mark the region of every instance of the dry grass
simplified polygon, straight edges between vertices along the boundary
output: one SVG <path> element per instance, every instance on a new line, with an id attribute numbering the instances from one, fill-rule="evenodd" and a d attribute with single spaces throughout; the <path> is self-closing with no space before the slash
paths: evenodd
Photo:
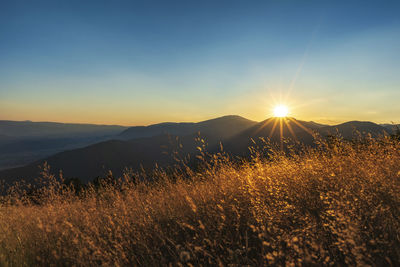
<path id="1" fill-rule="evenodd" d="M 112 266 L 146 266 L 171 265 L 175 266 L 206 265 L 236 266 L 243 265 L 257 266 L 274 264 L 281 266 L 316 265 L 378 265 L 399 266 L 400 259 L 400 142 L 387 138 L 376 140 L 366 138 L 363 143 L 355 145 L 339 141 L 329 144 L 323 143 L 317 148 L 303 150 L 301 154 L 284 155 L 277 150 L 269 160 L 255 154 L 251 161 L 237 164 L 220 154 L 214 156 L 212 161 L 197 172 L 190 172 L 190 179 L 181 179 L 178 174 L 170 174 L 160 171 L 156 174 L 158 182 L 150 184 L 131 182 L 129 174 L 125 177 L 127 181 L 104 185 L 101 189 L 89 188 L 78 196 L 72 188 L 61 187 L 45 169 L 44 176 L 50 182 L 50 186 L 40 192 L 40 198 L 36 200 L 17 193 L 4 198 L 0 210 L 0 266 L 63 265 L 90 266 L 97 265 Z"/>

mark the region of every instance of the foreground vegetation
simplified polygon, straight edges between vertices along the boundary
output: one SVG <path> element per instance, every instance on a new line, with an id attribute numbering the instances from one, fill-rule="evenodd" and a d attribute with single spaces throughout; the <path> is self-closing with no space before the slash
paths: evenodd
<path id="1" fill-rule="evenodd" d="M 0 266 L 58 265 L 153 266 L 163 265 L 182 266 L 203 265 L 207 266 L 272 265 L 284 266 L 313 265 L 382 265 L 395 266 L 400 264 L 400 143 L 392 138 L 385 137 L 378 140 L 366 138 L 361 142 L 351 143 L 336 139 L 320 143 L 316 148 L 305 148 L 299 153 L 281 152 L 268 146 L 269 158 L 254 151 L 252 159 L 243 163 L 233 160 L 223 153 L 211 156 L 201 152 L 200 158 L 209 157 L 196 171 L 182 168 L 170 173 L 158 169 L 152 175 L 153 183 L 137 182 L 137 176 L 128 172 L 122 179 L 103 181 L 101 186 L 84 188 L 77 192 L 76 188 L 59 183 L 45 166 L 43 176 L 48 185 L 34 194 L 29 194 L 15 189 L 2 199 L 0 206 Z"/>

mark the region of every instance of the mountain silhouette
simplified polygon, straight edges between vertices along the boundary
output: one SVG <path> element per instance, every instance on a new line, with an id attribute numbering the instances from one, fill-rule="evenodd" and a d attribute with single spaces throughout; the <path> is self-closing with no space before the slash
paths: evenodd
<path id="1" fill-rule="evenodd" d="M 120 176 L 125 167 L 129 167 L 135 170 L 153 168 L 157 164 L 162 167 L 168 166 L 174 163 L 172 155 L 173 151 L 179 151 L 182 156 L 196 153 L 198 144 L 195 140 L 199 134 L 208 143 L 209 151 L 213 152 L 218 151 L 220 142 L 224 145 L 224 150 L 234 155 L 246 155 L 249 146 L 253 146 L 252 139 L 257 140 L 262 137 L 276 143 L 280 142 L 281 138 L 296 140 L 307 145 L 313 144 L 315 133 L 325 136 L 334 134 L 338 132 L 345 138 L 351 138 L 355 130 L 365 133 L 370 133 L 374 136 L 384 133 L 388 129 L 371 122 L 362 122 L 354 121 L 332 126 L 328 126 L 316 123 L 297 120 L 293 118 L 270 118 L 258 123 L 236 116 L 227 116 L 197 123 L 165 123 L 142 127 L 132 127 L 115 137 L 121 140 L 109 140 L 81 148 L 65 151 L 21 167 L 0 171 L 0 179 L 4 179 L 9 183 L 22 178 L 31 182 L 40 174 L 38 166 L 47 161 L 55 174 L 62 170 L 65 178 L 79 178 L 83 181 L 87 182 L 98 176 L 105 176 L 110 169 L 115 176 Z"/>
<path id="2" fill-rule="evenodd" d="M 237 135 L 231 138 L 224 143 L 225 148 L 234 154 L 243 155 L 248 153 L 248 147 L 253 146 L 255 141 L 257 142 L 261 137 L 272 142 L 279 143 L 283 139 L 290 139 L 294 141 L 299 141 L 305 144 L 311 144 L 314 140 L 313 136 L 314 132 L 325 126 L 312 122 L 306 122 L 287 117 L 288 118 L 270 118 L 250 127 Z"/>
<path id="3" fill-rule="evenodd" d="M 374 137 L 388 133 L 392 133 L 391 130 L 382 126 L 371 122 L 365 121 L 352 121 L 333 126 L 327 126 L 319 128 L 319 132 L 323 135 L 334 135 L 339 132 L 341 136 L 346 139 L 350 139 L 355 136 L 357 130 L 360 134 L 365 134 L 369 133 Z"/>
<path id="4" fill-rule="evenodd" d="M 108 125 L 86 124 L 68 123 L 46 122 L 17 121 L 0 120 L 0 139 L 2 135 L 17 138 L 32 138 L 36 137 L 39 138 L 48 137 L 59 138 L 84 137 L 96 135 L 114 135 L 126 129 L 127 127 L 116 125 Z"/>
<path id="5" fill-rule="evenodd" d="M 111 125 L 77 124 L 48 122 L 14 121 L 6 121 L 2 120 L 0 123 L 0 170 L 2 169 L 21 166 L 65 150 L 77 148 L 100 142 L 111 138 L 128 128 L 123 126 Z"/>
<path id="6" fill-rule="evenodd" d="M 143 127 L 133 127 L 128 129 L 127 133 L 120 134 L 115 138 L 130 138 L 127 140 L 111 140 L 102 142 L 82 148 L 61 152 L 53 156 L 32 163 L 26 166 L 0 171 L 0 178 L 5 179 L 8 183 L 16 179 L 14 177 L 22 178 L 33 183 L 33 179 L 39 176 L 39 166 L 47 161 L 55 174 L 62 170 L 66 177 L 76 177 L 81 179 L 86 182 L 98 176 L 104 176 L 109 170 L 113 171 L 116 175 L 120 175 L 125 167 L 131 167 L 137 170 L 139 167 L 152 168 L 156 162 L 161 166 L 165 166 L 173 162 L 172 154 L 172 148 L 177 149 L 177 142 L 181 143 L 180 153 L 184 155 L 195 153 L 197 145 L 195 139 L 199 135 L 206 140 L 210 147 L 215 147 L 217 143 L 238 133 L 257 123 L 238 116 L 226 116 L 197 123 L 165 123 Z"/>
<path id="7" fill-rule="evenodd" d="M 6 170 L 1 172 L 1 176 L 6 178 L 6 182 L 11 182 L 16 176 L 21 177 L 30 182 L 34 182 L 34 178 L 39 177 L 39 170 L 38 166 L 43 164 L 45 161 L 49 163 L 53 173 L 58 173 L 61 169 L 65 177 L 77 177 L 86 182 L 98 176 L 104 176 L 110 170 L 120 175 L 124 168 L 128 166 L 137 169 L 142 165 L 146 167 L 153 166 L 156 161 L 163 163 L 168 161 L 168 156 L 162 153 L 161 147 L 169 142 L 168 137 L 165 135 L 150 138 L 146 138 L 129 141 L 112 140 L 102 142 L 82 148 L 62 152 L 23 167 Z"/>
<path id="8" fill-rule="evenodd" d="M 4 144 L 8 144 L 9 143 L 16 140 L 16 138 L 8 135 L 2 134 L 0 134 L 0 146 Z"/>
<path id="9" fill-rule="evenodd" d="M 208 134 L 221 137 L 222 138 L 228 138 L 249 127 L 256 124 L 256 122 L 252 121 L 236 115 L 230 115 L 195 123 L 163 123 L 146 126 L 139 126 L 131 127 L 122 132 L 118 137 L 123 140 L 128 140 L 136 138 L 149 137 L 165 134 L 183 136 L 198 132 L 204 134 Z"/>
<path id="10" fill-rule="evenodd" d="M 382 124 L 379 126 L 385 127 L 383 128 L 387 129 L 388 133 L 392 134 L 395 133 L 400 130 L 400 124 Z"/>

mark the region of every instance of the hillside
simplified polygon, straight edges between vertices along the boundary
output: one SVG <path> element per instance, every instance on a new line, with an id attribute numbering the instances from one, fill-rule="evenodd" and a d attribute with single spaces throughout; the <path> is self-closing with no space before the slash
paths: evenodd
<path id="1" fill-rule="evenodd" d="M 385 127 L 389 133 L 394 133 L 400 129 L 400 124 L 382 124 L 381 126 Z"/>
<path id="2" fill-rule="evenodd" d="M 235 154 L 241 155 L 245 155 L 249 153 L 248 147 L 252 146 L 254 145 L 253 141 L 257 142 L 260 138 L 269 139 L 275 143 L 280 143 L 280 139 L 288 139 L 300 141 L 302 143 L 308 145 L 312 144 L 314 139 L 313 136 L 314 131 L 319 130 L 322 125 L 319 125 L 312 122 L 308 122 L 297 120 L 293 118 L 285 118 L 281 119 L 277 118 L 270 118 L 247 129 L 224 142 L 225 148 Z"/>
<path id="3" fill-rule="evenodd" d="M 348 139 L 352 138 L 355 130 L 359 130 L 362 134 L 370 133 L 375 137 L 385 132 L 385 128 L 370 122 L 350 122 L 333 126 L 325 126 L 311 122 L 301 121 L 294 118 L 271 118 L 259 123 L 250 121 L 238 116 L 227 116 L 197 123 L 169 123 L 153 125 L 145 127 L 136 127 L 130 128 L 122 134 L 125 139 L 130 136 L 128 140 L 109 140 L 77 149 L 72 149 L 58 153 L 54 155 L 21 167 L 0 171 L 0 178 L 10 183 L 22 179 L 33 182 L 34 178 L 38 177 L 40 170 L 38 166 L 48 162 L 56 174 L 62 170 L 66 178 L 78 178 L 85 182 L 90 181 L 96 177 L 104 177 L 110 169 L 115 176 L 119 177 L 125 167 L 131 168 L 136 171 L 142 168 L 151 169 L 157 164 L 161 167 L 169 166 L 175 162 L 172 155 L 173 150 L 179 152 L 182 157 L 189 155 L 194 156 L 198 151 L 199 143 L 195 140 L 199 133 L 202 138 L 206 140 L 208 152 L 219 152 L 221 141 L 225 150 L 234 156 L 249 156 L 249 147 L 254 145 L 253 141 L 259 142 L 259 138 L 269 139 L 273 143 L 280 143 L 282 132 L 282 138 L 297 141 L 305 145 L 314 145 L 314 133 L 318 133 L 322 136 L 334 134 L 338 131 L 344 137 Z M 148 137 L 138 137 L 144 134 Z"/>
<path id="4" fill-rule="evenodd" d="M 123 131 L 127 127 L 111 125 L 77 124 L 46 122 L 14 121 L 0 121 L 0 170 L 25 165 L 65 150 L 73 149 L 86 146 L 109 139 Z"/>
<path id="5" fill-rule="evenodd" d="M 156 163 L 162 166 L 166 166 L 174 162 L 170 146 L 175 146 L 175 150 L 179 150 L 181 154 L 185 155 L 195 153 L 198 145 L 194 139 L 199 135 L 207 140 L 210 148 L 214 148 L 219 142 L 241 131 L 256 123 L 238 116 L 225 116 L 216 119 L 195 123 L 176 123 L 172 124 L 168 123 L 128 129 L 129 140 L 109 140 L 85 147 L 77 149 L 71 149 L 32 163 L 26 166 L 0 171 L 0 177 L 6 181 L 11 182 L 22 178 L 32 182 L 40 173 L 38 166 L 42 165 L 46 161 L 51 165 L 53 170 L 57 173 L 62 169 L 65 176 L 79 178 L 83 181 L 87 182 L 98 176 L 105 176 L 110 169 L 116 175 L 120 175 L 125 166 L 138 170 L 142 166 L 146 168 L 150 168 L 154 167 Z M 144 132 L 140 132 L 147 137 L 142 137 L 137 133 L 138 129 L 148 129 Z M 179 135 L 179 142 L 183 144 L 182 148 L 177 148 L 176 139 Z M 166 149 L 169 149 L 167 154 L 164 153 Z M 127 133 L 122 135 L 127 137 Z M 135 131 L 136 135 L 132 134 Z"/>
<path id="6" fill-rule="evenodd" d="M 333 146 L 326 143 L 287 157 L 275 150 L 272 158 L 254 157 L 248 162 L 237 163 L 232 161 L 225 155 L 215 155 L 209 164 L 205 163 L 199 171 L 188 172 L 183 176 L 178 172 L 173 173 L 159 172 L 152 174 L 153 183 L 136 183 L 136 177 L 104 183 L 99 188 L 89 187 L 77 194 L 74 188 L 61 187 L 47 171 L 42 177 L 50 186 L 34 195 L 19 194 L 17 189 L 13 195 L 0 198 L 0 266 L 7 266 L 206 266 L 400 266 L 400 142 L 387 138 L 361 144 L 353 144 L 340 141 Z M 119 140 L 115 145 L 124 145 Z"/>
<path id="7" fill-rule="evenodd" d="M 319 128 L 319 130 L 323 135 L 334 134 L 338 131 L 344 138 L 350 139 L 355 136 L 355 131 L 361 132 L 359 133 L 364 134 L 370 133 L 374 137 L 387 133 L 391 133 L 391 131 L 384 127 L 374 123 L 370 122 L 352 121 L 341 124 L 333 126 L 327 126 Z"/>
<path id="8" fill-rule="evenodd" d="M 23 167 L 6 170 L 0 172 L 1 177 L 8 183 L 22 178 L 32 183 L 39 176 L 40 172 L 39 166 L 43 165 L 45 161 L 51 166 L 54 173 L 58 173 L 61 169 L 65 177 L 70 178 L 79 178 L 84 182 L 88 182 L 99 176 L 104 177 L 110 170 L 117 176 L 121 176 L 125 167 L 130 167 L 138 171 L 142 166 L 147 169 L 153 168 L 157 162 L 162 167 L 174 162 L 171 153 L 172 147 L 176 148 L 175 138 L 167 135 L 161 135 L 156 137 L 146 138 L 141 138 L 128 141 L 112 140 L 106 141 L 82 148 L 62 152 L 47 158 L 33 163 Z M 195 151 L 194 142 L 189 151 Z"/>
<path id="9" fill-rule="evenodd" d="M 148 137 L 154 137 L 159 135 L 168 134 L 180 136 L 190 135 L 199 132 L 203 135 L 216 136 L 220 139 L 227 138 L 256 123 L 239 116 L 225 116 L 223 117 L 196 123 L 164 123 L 147 126 L 126 127 L 118 126 L 82 124 L 72 124 L 45 122 L 13 121 L 0 121 L 0 170 L 13 168 L 27 165 L 32 163 L 37 164 L 37 161 L 63 151 L 81 148 L 101 142 L 114 139 L 121 140 L 129 140 Z"/>
<path id="10" fill-rule="evenodd" d="M 141 126 L 131 127 L 122 132 L 119 136 L 120 139 L 126 140 L 138 138 L 149 137 L 166 134 L 181 136 L 189 135 L 195 133 L 200 132 L 200 134 L 217 136 L 223 139 L 228 138 L 257 123 L 256 122 L 234 115 L 230 115 L 196 123 L 163 123 L 146 126 Z"/>
<path id="11" fill-rule="evenodd" d="M 52 137 L 59 137 L 57 138 L 66 137 L 78 137 L 98 135 L 111 135 L 119 133 L 127 128 L 127 127 L 115 125 L 107 125 L 85 124 L 64 123 L 50 122 L 15 121 L 0 120 L 0 137 L 2 135 L 11 136 L 15 138 Z"/>

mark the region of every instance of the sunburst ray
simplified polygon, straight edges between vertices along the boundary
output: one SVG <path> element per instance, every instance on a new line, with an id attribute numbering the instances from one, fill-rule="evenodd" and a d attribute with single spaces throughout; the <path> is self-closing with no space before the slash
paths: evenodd
<path id="1" fill-rule="evenodd" d="M 291 118 L 288 118 L 288 119 L 304 130 L 311 135 L 314 136 L 315 134 L 314 132 L 307 128 L 297 121 Z"/>
<path id="2" fill-rule="evenodd" d="M 294 132 L 290 124 L 289 122 L 288 124 L 288 120 L 289 119 L 285 118 L 285 121 L 284 121 L 286 125 L 289 130 L 295 141 L 298 141 L 297 137 Z"/>

